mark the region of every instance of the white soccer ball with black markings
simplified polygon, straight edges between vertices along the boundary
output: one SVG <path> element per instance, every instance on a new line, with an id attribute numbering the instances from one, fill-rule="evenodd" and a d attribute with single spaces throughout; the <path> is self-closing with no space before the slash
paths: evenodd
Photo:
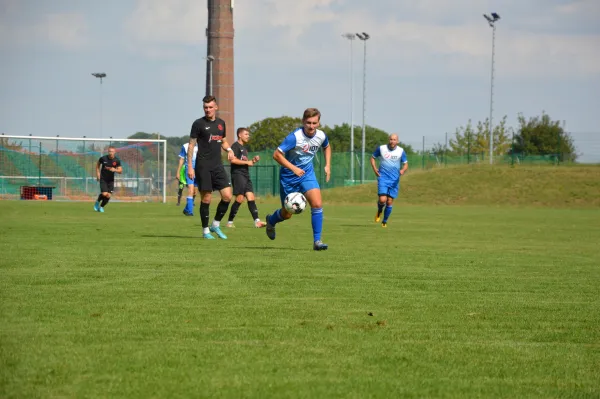
<path id="1" fill-rule="evenodd" d="M 284 201 L 284 206 L 287 211 L 293 214 L 300 214 L 306 207 L 307 201 L 303 194 L 298 192 L 294 192 L 287 195 Z"/>

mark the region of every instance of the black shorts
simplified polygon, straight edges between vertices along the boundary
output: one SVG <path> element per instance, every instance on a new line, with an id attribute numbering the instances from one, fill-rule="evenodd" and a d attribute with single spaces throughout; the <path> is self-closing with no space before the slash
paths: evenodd
<path id="1" fill-rule="evenodd" d="M 223 165 L 209 167 L 205 166 L 197 166 L 195 171 L 196 175 L 196 181 L 199 191 L 219 191 L 227 187 L 231 187 L 231 183 Z"/>
<path id="2" fill-rule="evenodd" d="M 248 192 L 254 192 L 252 183 L 249 176 L 237 173 L 232 175 L 233 191 L 233 195 L 237 196 L 238 195 L 243 195 Z"/>
<path id="3" fill-rule="evenodd" d="M 115 180 L 111 181 L 100 180 L 100 189 L 101 193 L 104 192 L 112 193 L 114 189 L 114 181 Z"/>

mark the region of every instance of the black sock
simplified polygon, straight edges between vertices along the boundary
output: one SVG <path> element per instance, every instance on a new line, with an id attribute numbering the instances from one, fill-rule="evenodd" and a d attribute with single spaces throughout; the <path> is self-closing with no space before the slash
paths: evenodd
<path id="1" fill-rule="evenodd" d="M 382 203 L 378 202 L 378 215 L 380 215 L 383 211 L 384 208 L 386 204 L 385 202 Z"/>
<path id="2" fill-rule="evenodd" d="M 200 214 L 202 226 L 204 228 L 208 228 L 209 226 L 209 208 L 210 204 L 205 203 L 201 201 L 200 208 Z"/>
<path id="3" fill-rule="evenodd" d="M 111 199 L 108 197 L 103 197 L 101 204 L 101 207 L 105 207 L 109 201 Z"/>
<path id="4" fill-rule="evenodd" d="M 100 194 L 97 199 L 97 202 L 101 202 L 103 200 L 104 196 L 101 194 Z"/>
<path id="5" fill-rule="evenodd" d="M 241 203 L 234 201 L 233 205 L 231 207 L 228 220 L 229 222 L 233 222 L 234 219 L 241 205 Z"/>
<path id="6" fill-rule="evenodd" d="M 248 201 L 248 207 L 253 218 L 253 220 L 259 219 L 259 215 L 257 207 L 255 202 L 254 200 L 252 201 Z"/>
<path id="7" fill-rule="evenodd" d="M 183 190 L 183 188 L 181 188 L 178 190 L 177 201 L 179 204 L 180 202 Z"/>
<path id="8" fill-rule="evenodd" d="M 216 221 L 220 222 L 226 213 L 228 209 L 229 205 L 229 202 L 224 202 L 226 201 L 221 200 L 217 206 L 217 210 L 215 216 L 215 221 Z"/>

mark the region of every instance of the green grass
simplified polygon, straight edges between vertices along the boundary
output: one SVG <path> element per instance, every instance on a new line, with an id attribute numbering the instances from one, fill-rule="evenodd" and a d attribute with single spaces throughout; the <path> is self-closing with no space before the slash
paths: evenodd
<path id="1" fill-rule="evenodd" d="M 575 165 L 571 166 L 494 166 L 474 164 L 469 165 L 436 169 L 428 171 L 410 170 L 402 179 L 401 200 L 403 204 L 428 205 L 489 205 L 567 208 L 577 207 L 600 208 L 600 165 L 586 166 Z M 326 200 L 353 204 L 364 203 L 366 198 L 371 205 L 376 187 L 373 183 L 368 185 L 329 190 L 323 195 Z M 372 171 L 369 170 L 368 178 L 372 178 Z"/>
<path id="2" fill-rule="evenodd" d="M 105 214 L 93 213 L 91 203 L 5 202 L 0 203 L 0 398 L 69 397 L 171 398 L 180 397 L 326 398 L 433 397 L 453 398 L 474 397 L 598 397 L 600 393 L 600 251 L 600 211 L 596 209 L 567 209 L 436 206 L 396 206 L 387 230 L 372 222 L 374 206 L 325 206 L 325 241 L 331 246 L 328 252 L 311 251 L 310 214 L 302 214 L 279 226 L 275 242 L 267 239 L 263 230 L 253 229 L 245 204 L 239 211 L 236 230 L 227 230 L 229 241 L 201 241 L 198 217 L 185 219 L 175 205 L 110 203 Z M 260 203 L 261 216 L 275 208 L 275 203 Z"/>

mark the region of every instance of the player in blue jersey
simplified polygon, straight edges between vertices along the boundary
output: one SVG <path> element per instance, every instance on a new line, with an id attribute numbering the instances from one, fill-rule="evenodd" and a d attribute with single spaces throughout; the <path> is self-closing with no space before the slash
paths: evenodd
<path id="1" fill-rule="evenodd" d="M 321 113 L 315 108 L 309 108 L 304 111 L 302 121 L 304 125 L 289 133 L 274 153 L 273 158 L 281 165 L 280 172 L 280 195 L 282 207 L 266 217 L 266 234 L 273 241 L 276 235 L 275 228 L 276 224 L 291 218 L 292 214 L 287 211 L 283 205 L 284 199 L 289 193 L 296 192 L 303 193 L 311 207 L 311 220 L 313 232 L 313 250 L 328 250 L 328 245 L 323 243 L 321 239 L 323 220 L 322 198 L 320 188 L 314 170 L 312 161 L 319 148 L 324 148 L 326 181 L 330 180 L 330 171 L 331 149 L 327 136 L 323 131 L 318 129 L 320 122 Z"/>
<path id="2" fill-rule="evenodd" d="M 370 161 L 374 172 L 377 176 L 378 186 L 378 196 L 377 213 L 375 218 L 375 222 L 380 222 L 382 211 L 383 215 L 382 227 L 387 227 L 387 222 L 392 212 L 392 207 L 394 199 L 398 197 L 400 177 L 408 170 L 408 164 L 406 154 L 403 148 L 398 146 L 398 137 L 395 133 L 389 136 L 389 144 L 380 146 L 376 149 L 372 155 Z M 376 166 L 376 158 L 380 158 L 379 168 Z"/>
<path id="3" fill-rule="evenodd" d="M 188 188 L 188 194 L 186 200 L 186 205 L 182 213 L 186 216 L 193 216 L 195 193 L 197 185 L 196 181 L 188 176 L 187 171 L 187 155 L 189 144 L 190 143 L 186 143 L 182 145 L 179 155 L 179 163 L 177 171 L 178 180 L 182 174 L 185 178 L 185 183 Z M 198 151 L 198 147 L 195 147 L 194 150 L 192 162 L 192 167 L 195 167 L 197 151 Z M 179 200 L 178 203 L 179 206 Z"/>

